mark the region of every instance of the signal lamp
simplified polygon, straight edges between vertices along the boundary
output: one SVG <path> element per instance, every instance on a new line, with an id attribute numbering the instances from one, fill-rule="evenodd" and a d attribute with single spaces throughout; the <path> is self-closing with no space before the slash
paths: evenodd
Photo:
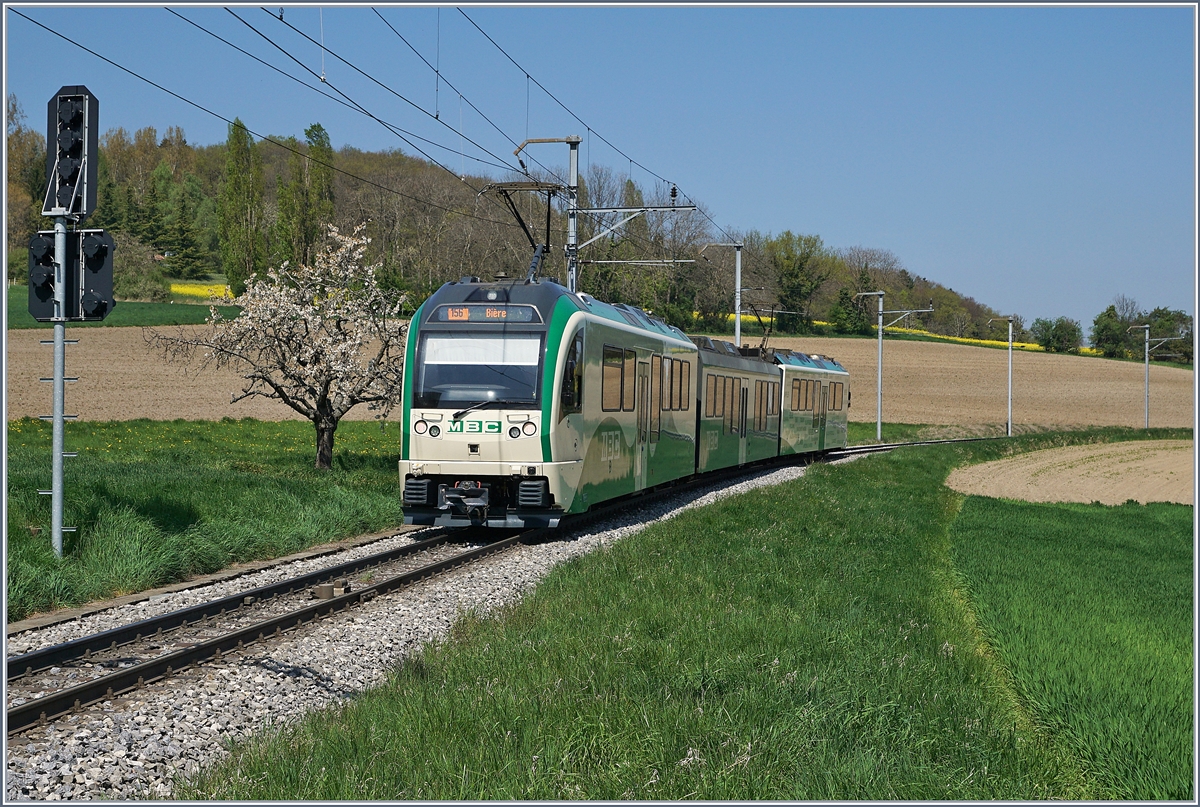
<path id="1" fill-rule="evenodd" d="M 425 420 L 419 420 L 414 423 L 413 429 L 415 433 L 423 435 L 428 431 L 429 425 Z"/>
<path id="2" fill-rule="evenodd" d="M 526 421 L 522 427 L 522 431 L 527 435 L 532 435 L 536 433 L 537 429 L 536 424 L 532 421 Z"/>
<path id="3" fill-rule="evenodd" d="M 441 431 L 439 426 L 433 425 L 429 427 L 429 436 L 436 438 L 440 436 Z"/>
<path id="4" fill-rule="evenodd" d="M 521 429 L 516 426 L 512 426 L 509 430 L 509 437 L 515 439 L 521 437 Z"/>

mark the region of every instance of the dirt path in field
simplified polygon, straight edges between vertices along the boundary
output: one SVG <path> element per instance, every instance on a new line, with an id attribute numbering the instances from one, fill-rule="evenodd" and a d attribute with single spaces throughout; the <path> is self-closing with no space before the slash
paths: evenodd
<path id="1" fill-rule="evenodd" d="M 947 481 L 947 486 L 966 494 L 1040 502 L 1097 502 L 1114 505 L 1133 499 L 1139 502 L 1171 502 L 1194 505 L 1194 442 L 1189 440 L 1167 440 L 1064 447 L 1033 452 L 986 463 L 955 469 Z"/>
<path id="2" fill-rule="evenodd" d="M 185 372 L 146 348 L 141 328 L 75 328 L 67 335 L 80 341 L 67 347 L 66 374 L 81 379 L 67 386 L 66 410 L 83 420 L 256 418 L 266 420 L 300 419 L 298 415 L 279 402 L 259 398 L 230 405 L 231 396 L 241 388 L 241 379 L 232 371 Z M 935 436 L 1003 434 L 1006 419 L 1007 351 L 959 345 L 884 340 L 883 419 L 888 422 L 923 423 L 942 427 Z M 1142 426 L 1144 419 L 1144 370 L 1142 364 L 1083 357 L 1018 352 L 1014 356 L 1014 431 L 1076 426 Z M 37 379 L 52 375 L 52 349 L 38 341 L 52 336 L 49 330 L 19 330 L 6 333 L 7 415 L 10 419 L 51 413 L 51 388 Z M 876 419 L 876 341 L 872 339 L 779 338 L 771 344 L 835 357 L 852 373 L 850 420 L 873 423 Z M 1193 426 L 1193 372 L 1181 368 L 1151 367 L 1151 426 Z M 351 411 L 348 419 L 370 420 L 374 414 L 360 406 Z"/>

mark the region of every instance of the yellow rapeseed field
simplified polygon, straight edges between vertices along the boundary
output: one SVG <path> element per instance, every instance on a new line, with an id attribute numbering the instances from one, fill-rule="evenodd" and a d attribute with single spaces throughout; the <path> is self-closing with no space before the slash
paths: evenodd
<path id="1" fill-rule="evenodd" d="M 232 299 L 233 295 L 228 285 L 220 284 L 178 283 L 171 283 L 170 288 L 171 293 L 176 295 L 201 298 L 206 300 L 212 298 Z"/>

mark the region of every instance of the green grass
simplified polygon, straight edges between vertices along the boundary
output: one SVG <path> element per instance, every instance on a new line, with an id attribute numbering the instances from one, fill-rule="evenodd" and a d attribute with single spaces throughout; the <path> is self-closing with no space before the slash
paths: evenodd
<path id="1" fill-rule="evenodd" d="M 186 799 L 311 799 L 964 799 L 1109 798 L 1121 794 L 1044 721 L 1033 719 L 980 628 L 952 561 L 950 530 L 963 498 L 941 485 L 952 466 L 1018 451 L 1089 441 L 1186 435 L 1182 432 L 1106 430 L 1094 433 L 1034 435 L 1004 441 L 910 449 L 838 466 L 816 466 L 799 482 L 746 494 L 685 514 L 555 570 L 522 603 L 489 617 L 469 616 L 440 645 L 429 647 L 401 666 L 387 685 L 288 728 L 236 746 L 232 757 L 180 791 Z M 1187 694 L 1190 682 L 1163 683 Z M 1042 607 L 1055 614 L 1060 604 L 1048 599 Z M 1175 603 L 1188 620 L 1190 604 Z"/>
<path id="2" fill-rule="evenodd" d="M 1193 583 L 1192 506 L 1128 502 L 1123 506 L 1025 503 L 969 496 L 952 533 L 955 561 L 964 576 L 987 637 L 1012 673 L 1017 690 L 1038 721 L 1073 752 L 1114 797 L 1125 799 L 1193 799 Z"/>
<path id="3" fill-rule="evenodd" d="M 395 464 L 398 436 L 394 426 L 384 435 L 376 423 L 344 421 L 338 428 L 332 470 L 320 473 L 313 468 L 315 435 L 308 422 L 269 423 L 250 420 L 209 422 L 155 421 L 67 424 L 66 445 L 80 456 L 64 460 L 64 524 L 80 531 L 64 534 L 64 558 L 54 557 L 50 535 L 50 497 L 36 494 L 51 487 L 51 425 L 29 418 L 8 423 L 7 574 L 8 618 L 16 621 L 32 613 L 151 588 L 247 560 L 280 556 L 328 540 L 385 529 L 402 521 Z"/>
<path id="4" fill-rule="evenodd" d="M 129 301 L 119 301 L 111 313 L 102 322 L 69 323 L 67 328 L 84 327 L 155 327 L 203 324 L 210 311 L 206 304 L 133 302 Z M 28 311 L 28 292 L 25 286 L 10 286 L 8 290 L 7 311 L 7 329 L 53 328 L 53 323 L 35 321 Z M 240 310 L 232 306 L 218 306 L 225 317 L 234 317 Z"/>

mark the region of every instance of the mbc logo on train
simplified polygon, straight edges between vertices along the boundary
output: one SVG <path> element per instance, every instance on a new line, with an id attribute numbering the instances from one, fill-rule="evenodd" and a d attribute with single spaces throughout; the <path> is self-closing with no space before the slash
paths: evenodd
<path id="1" fill-rule="evenodd" d="M 498 434 L 501 432 L 501 421 L 463 421 L 451 421 L 449 428 L 449 433 L 475 433 Z"/>

